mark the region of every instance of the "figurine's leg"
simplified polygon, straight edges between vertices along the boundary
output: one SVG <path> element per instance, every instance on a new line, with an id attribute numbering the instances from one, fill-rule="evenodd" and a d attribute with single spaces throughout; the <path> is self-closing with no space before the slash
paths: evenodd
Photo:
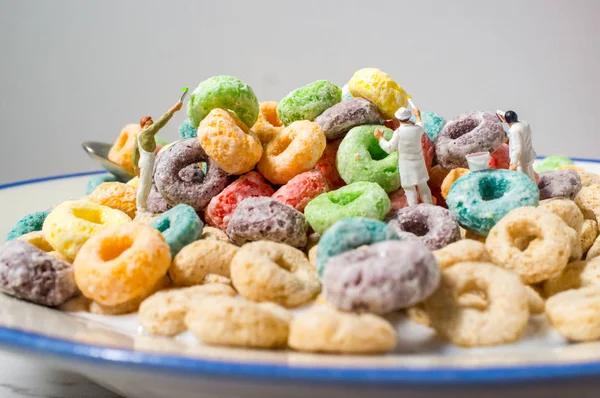
<path id="1" fill-rule="evenodd" d="M 531 163 L 527 163 L 529 164 L 520 165 L 518 166 L 517 171 L 521 172 L 525 174 L 535 183 L 536 181 L 535 176 L 535 172 L 533 168 L 533 164 Z"/>
<path id="2" fill-rule="evenodd" d="M 422 203 L 432 204 L 432 197 L 430 189 L 426 181 L 418 185 L 418 188 L 420 196 Z"/>
<path id="3" fill-rule="evenodd" d="M 409 186 L 407 187 L 403 187 L 407 200 L 408 206 L 410 206 L 418 204 L 418 194 L 416 188 L 416 186 Z"/>
<path id="4" fill-rule="evenodd" d="M 140 183 L 138 187 L 136 202 L 138 212 L 142 213 L 147 210 L 147 199 L 149 195 L 152 185 L 152 170 L 145 167 L 140 170 Z"/>

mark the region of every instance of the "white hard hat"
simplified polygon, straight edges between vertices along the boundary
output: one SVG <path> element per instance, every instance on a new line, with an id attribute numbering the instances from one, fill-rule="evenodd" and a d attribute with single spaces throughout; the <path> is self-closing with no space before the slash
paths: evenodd
<path id="1" fill-rule="evenodd" d="M 396 111 L 394 116 L 400 121 L 406 121 L 410 119 L 412 115 L 410 111 L 405 107 L 401 107 Z"/>

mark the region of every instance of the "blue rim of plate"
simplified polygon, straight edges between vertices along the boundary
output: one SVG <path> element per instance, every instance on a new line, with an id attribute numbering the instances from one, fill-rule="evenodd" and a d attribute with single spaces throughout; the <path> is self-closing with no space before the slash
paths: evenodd
<path id="1" fill-rule="evenodd" d="M 10 349 L 87 362 L 93 365 L 122 367 L 156 372 L 197 376 L 214 376 L 230 378 L 339 383 L 350 383 L 364 385 L 425 385 L 429 386 L 458 385 L 474 385 L 496 383 L 518 382 L 527 383 L 551 379 L 556 380 L 576 379 L 600 376 L 600 360 L 582 363 L 519 365 L 511 366 L 472 368 L 450 367 L 404 368 L 383 368 L 297 366 L 263 363 L 242 363 L 218 361 L 186 357 L 165 355 L 80 343 L 6 327 L 0 325 L 0 345 Z M 49 181 L 95 175 L 105 173 L 104 171 L 94 171 L 20 181 L 1 185 L 0 190 Z M 594 163 L 600 163 L 598 159 L 571 158 L 575 161 Z"/>

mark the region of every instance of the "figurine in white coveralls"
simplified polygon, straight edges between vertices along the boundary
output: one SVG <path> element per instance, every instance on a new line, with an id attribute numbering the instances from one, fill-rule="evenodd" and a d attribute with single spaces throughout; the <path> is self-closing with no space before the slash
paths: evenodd
<path id="1" fill-rule="evenodd" d="M 536 153 L 533 148 L 532 139 L 532 130 L 527 122 L 518 120 L 518 115 L 513 111 L 507 111 L 501 117 L 510 127 L 508 131 L 509 141 L 510 170 L 517 170 L 525 174 L 534 182 L 536 181 L 533 167 L 533 163 L 536 157 Z"/>
<path id="2" fill-rule="evenodd" d="M 377 129 L 373 132 L 379 143 L 381 148 L 388 153 L 398 152 L 398 158 L 400 179 L 401 185 L 405 192 L 408 204 L 410 206 L 418 204 L 419 193 L 423 203 L 433 204 L 430 190 L 427 184 L 429 177 L 424 158 L 421 142 L 424 131 L 424 125 L 421 119 L 419 108 L 413 107 L 413 113 L 415 117 L 416 123 L 410 121 L 411 113 L 407 108 L 401 107 L 396 111 L 395 116 L 400 122 L 399 128 L 395 130 L 390 141 L 385 140 L 383 131 Z"/>

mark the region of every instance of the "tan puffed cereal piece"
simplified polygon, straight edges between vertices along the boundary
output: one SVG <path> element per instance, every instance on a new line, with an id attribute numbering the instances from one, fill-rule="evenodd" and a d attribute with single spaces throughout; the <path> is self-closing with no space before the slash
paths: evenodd
<path id="1" fill-rule="evenodd" d="M 310 264 L 314 267 L 316 267 L 316 259 L 317 255 L 318 245 L 316 245 L 309 249 L 308 253 L 308 257 Z"/>
<path id="2" fill-rule="evenodd" d="M 579 174 L 582 186 L 582 187 L 586 187 L 592 185 L 600 184 L 600 175 L 588 172 L 577 166 L 573 165 L 566 165 L 558 168 L 557 170 L 565 170 L 570 169 L 575 171 Z"/>
<path id="3" fill-rule="evenodd" d="M 583 214 L 576 204 L 571 199 L 556 198 L 541 201 L 538 207 L 540 209 L 548 211 L 560 217 L 575 233 L 570 234 L 573 250 L 569 261 L 576 261 L 580 260 L 583 254 L 581 244 L 580 233 L 582 229 L 584 220 Z"/>
<path id="4" fill-rule="evenodd" d="M 589 251 L 598 236 L 598 223 L 594 220 L 585 220 L 580 234 L 580 238 L 582 250 L 582 253 L 585 254 Z"/>
<path id="5" fill-rule="evenodd" d="M 127 185 L 133 187 L 137 192 L 137 188 L 138 190 L 140 180 L 137 176 L 129 180 L 126 184 Z"/>
<path id="6" fill-rule="evenodd" d="M 566 290 L 575 289 L 592 285 L 596 285 L 600 286 L 600 258 L 596 258 L 592 260 L 579 261 L 568 264 L 561 274 L 555 277 L 548 279 L 544 284 L 544 293 L 546 297 L 549 297 Z"/>
<path id="7" fill-rule="evenodd" d="M 528 296 L 529 310 L 531 314 L 539 314 L 544 313 L 545 302 L 540 293 L 531 287 L 531 286 L 527 285 L 525 287 Z"/>
<path id="8" fill-rule="evenodd" d="M 575 203 L 580 209 L 585 219 L 589 219 L 599 221 L 600 209 L 600 185 L 595 184 L 595 185 L 586 186 L 581 189 L 575 198 Z"/>
<path id="9" fill-rule="evenodd" d="M 372 354 L 392 351 L 396 347 L 397 339 L 396 332 L 392 325 L 385 319 L 372 314 L 358 314 L 341 312 L 329 306 L 317 306 L 296 316 L 290 324 L 290 332 L 288 342 L 289 347 L 297 351 L 351 354 Z"/>
<path id="10" fill-rule="evenodd" d="M 464 239 L 472 240 L 477 241 L 483 243 L 485 243 L 487 238 L 484 236 L 477 234 L 474 232 L 466 230 L 464 235 Z"/>
<path id="11" fill-rule="evenodd" d="M 299 250 L 285 244 L 267 241 L 259 241 L 246 244 L 236 253 L 231 262 L 231 278 L 233 285 L 240 295 L 252 301 L 271 301 L 289 308 L 298 306 L 314 298 L 321 290 L 321 286 L 317 276 L 315 267 L 311 266 L 305 254 Z"/>
<path id="12" fill-rule="evenodd" d="M 53 252 L 54 250 L 50 244 L 46 240 L 43 236 L 42 231 L 35 231 L 22 235 L 17 238 L 19 240 L 23 240 L 31 244 L 41 250 L 45 252 Z"/>
<path id="13" fill-rule="evenodd" d="M 204 226 L 202 234 L 200 238 L 202 240 L 212 240 L 224 242 L 228 243 L 232 243 L 228 237 L 225 232 L 217 228 L 212 227 L 208 226 Z"/>
<path id="14" fill-rule="evenodd" d="M 457 263 L 473 261 L 482 262 L 491 262 L 491 258 L 486 249 L 485 244 L 478 241 L 468 239 L 464 239 L 450 244 L 443 248 L 434 251 L 433 253 L 436 258 L 437 259 L 441 269 L 447 268 Z"/>
<path id="15" fill-rule="evenodd" d="M 546 301 L 545 310 L 548 318 L 552 326 L 565 338 L 572 341 L 593 341 L 600 338 L 600 288 L 596 286 L 583 287 L 585 288 L 568 290 L 555 295 L 551 297 Z"/>
<path id="16" fill-rule="evenodd" d="M 433 328 L 441 335 L 457 345 L 467 347 L 496 345 L 514 342 L 521 336 L 526 327 L 529 317 L 529 296 L 525 287 L 515 274 L 489 263 L 473 262 L 462 262 L 442 271 L 441 284 L 437 291 L 424 302 L 424 307 Z"/>
<path id="17" fill-rule="evenodd" d="M 213 274 L 219 275 L 230 278 L 230 265 L 234 255 L 238 252 L 239 248 L 233 244 L 215 240 L 203 240 L 201 239 L 186 246 L 175 256 L 169 269 L 169 274 L 175 286 L 190 286 L 202 284 L 206 275 Z"/>
<path id="18" fill-rule="evenodd" d="M 208 274 L 203 278 L 202 285 L 206 284 L 210 284 L 214 283 L 223 284 L 231 286 L 231 282 L 230 278 L 215 274 Z"/>
<path id="19" fill-rule="evenodd" d="M 167 336 L 173 336 L 185 331 L 186 327 L 184 321 L 185 316 L 190 309 L 207 297 L 215 296 L 232 297 L 236 295 L 235 291 L 229 286 L 216 284 L 184 288 L 167 290 L 156 293 L 144 300 L 139 307 L 138 321 L 145 331 L 153 334 Z"/>
<path id="20" fill-rule="evenodd" d="M 135 217 L 133 220 L 135 222 L 147 225 L 151 224 L 151 223 L 162 214 L 159 213 L 153 213 L 145 211 L 141 212 L 137 211 Z"/>
<path id="21" fill-rule="evenodd" d="M 600 256 L 600 236 L 598 236 L 594 242 L 592 246 L 587 253 L 586 258 L 588 260 L 590 260 L 599 256 Z"/>
<path id="22" fill-rule="evenodd" d="M 412 307 L 409 307 L 406 311 L 407 315 L 412 322 L 426 326 L 431 326 L 431 321 L 422 303 L 420 303 Z"/>
<path id="23" fill-rule="evenodd" d="M 565 224 L 561 218 L 547 211 L 532 207 L 522 207 L 511 211 L 492 228 L 486 240 L 486 248 L 494 263 L 512 271 L 519 275 L 524 284 L 531 284 L 539 282 L 560 274 L 567 264 L 573 250 L 573 242 L 572 237 L 575 232 Z"/>
<path id="24" fill-rule="evenodd" d="M 213 345 L 232 346 L 254 348 L 281 348 L 286 346 L 289 330 L 289 316 L 283 316 L 283 308 L 275 310 L 272 303 L 257 303 L 235 298 L 223 297 L 207 297 L 194 305 L 185 316 L 185 324 L 198 340 L 206 344 Z"/>
<path id="25" fill-rule="evenodd" d="M 169 288 L 172 284 L 169 278 L 165 276 L 158 281 L 148 293 L 123 303 L 112 306 L 106 306 L 94 301 L 91 302 L 89 306 L 89 312 L 94 314 L 103 315 L 121 315 L 136 312 L 139 308 L 141 303 L 148 297 L 159 291 Z"/>

